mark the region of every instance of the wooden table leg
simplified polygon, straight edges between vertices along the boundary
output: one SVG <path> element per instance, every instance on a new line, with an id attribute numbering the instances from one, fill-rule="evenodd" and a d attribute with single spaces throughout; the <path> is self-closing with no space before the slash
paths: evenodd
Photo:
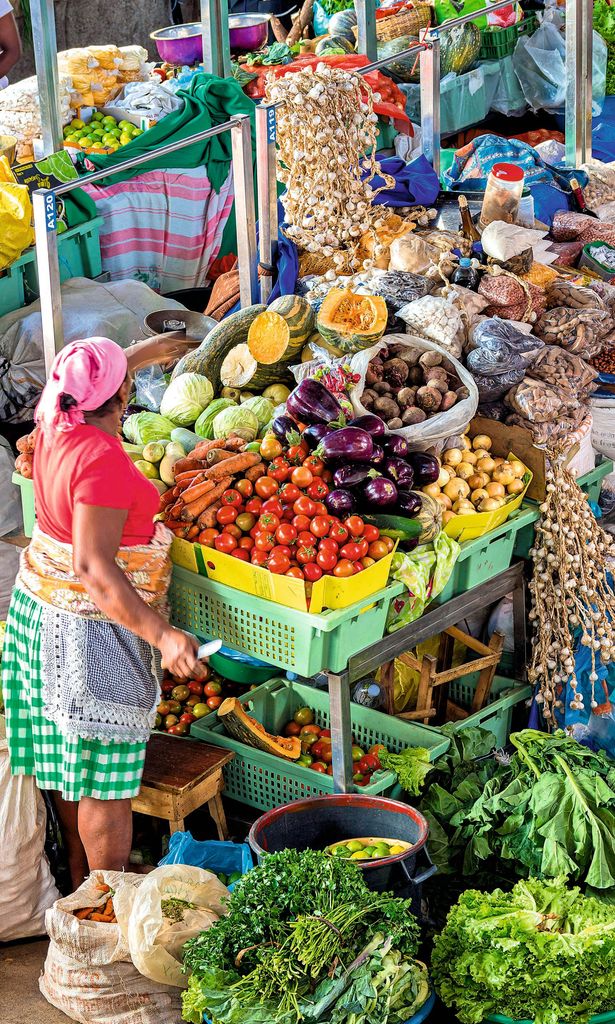
<path id="1" fill-rule="evenodd" d="M 170 819 L 169 824 L 170 833 L 172 834 L 179 831 L 185 831 L 185 827 L 184 818 L 178 819 Z"/>
<path id="2" fill-rule="evenodd" d="M 225 813 L 221 796 L 219 792 L 208 801 L 208 808 L 211 816 L 215 822 L 218 834 L 220 840 L 228 840 L 229 836 Z"/>

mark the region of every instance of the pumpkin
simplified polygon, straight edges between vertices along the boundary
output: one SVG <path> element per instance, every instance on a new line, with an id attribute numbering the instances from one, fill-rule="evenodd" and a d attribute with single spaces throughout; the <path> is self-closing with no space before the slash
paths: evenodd
<path id="1" fill-rule="evenodd" d="M 315 329 L 315 314 L 309 302 L 304 297 L 295 295 L 280 296 L 268 305 L 268 311 L 277 313 L 283 317 L 289 328 L 290 336 L 288 348 L 285 355 L 286 360 L 296 358 Z"/>
<path id="2" fill-rule="evenodd" d="M 332 288 L 325 298 L 317 316 L 317 327 L 324 340 L 332 344 L 343 353 L 353 353 L 376 343 L 383 335 L 387 324 L 388 314 L 385 300 L 381 296 L 359 295 L 348 289 Z"/>
<path id="3" fill-rule="evenodd" d="M 215 391 L 217 391 L 220 377 L 220 372 L 223 361 L 230 350 L 247 339 L 249 328 L 258 315 L 267 309 L 264 305 L 256 304 L 231 314 L 221 321 L 205 338 L 198 348 L 182 357 L 172 372 L 172 380 L 183 373 L 190 372 L 206 375 L 212 383 Z"/>
<path id="4" fill-rule="evenodd" d="M 281 366 L 277 363 L 269 364 L 258 362 L 254 357 L 247 343 L 240 343 L 228 351 L 222 363 L 220 370 L 220 380 L 225 387 L 243 389 L 250 388 L 251 392 L 259 392 L 274 384 L 294 382 L 285 365 Z"/>
<path id="5" fill-rule="evenodd" d="M 470 69 L 478 58 L 481 45 L 481 30 L 473 23 L 469 22 L 464 25 L 456 26 L 441 34 L 441 75 L 444 76 L 452 72 L 461 74 Z"/>
<path id="6" fill-rule="evenodd" d="M 242 704 L 237 698 L 226 698 L 217 710 L 218 718 L 230 736 L 249 746 L 295 762 L 301 756 L 301 742 L 299 737 L 289 737 L 271 736 L 265 730 L 262 724 L 246 713 Z"/>
<path id="7" fill-rule="evenodd" d="M 354 8 L 337 12 L 332 15 L 329 21 L 328 27 L 329 35 L 334 36 L 340 36 L 346 39 L 354 45 L 356 42 L 356 36 L 354 30 L 357 26 L 357 16 Z"/>
<path id="8" fill-rule="evenodd" d="M 315 48 L 315 54 L 318 56 L 324 56 L 328 54 L 355 53 L 355 46 L 346 37 L 339 35 L 325 37 L 319 41 Z"/>

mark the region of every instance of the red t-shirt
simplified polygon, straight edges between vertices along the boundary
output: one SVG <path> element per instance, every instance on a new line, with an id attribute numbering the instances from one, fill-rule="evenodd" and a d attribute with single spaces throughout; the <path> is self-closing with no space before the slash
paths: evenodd
<path id="1" fill-rule="evenodd" d="M 49 536 L 64 543 L 72 543 L 73 510 L 77 503 L 116 509 L 126 509 L 128 513 L 121 539 L 121 546 L 132 546 L 149 543 L 154 533 L 153 517 L 158 512 L 159 496 L 157 489 L 135 466 L 123 449 L 120 441 L 94 426 L 81 425 L 68 432 L 55 432 L 48 446 L 39 439 L 34 456 L 33 475 L 37 520 L 41 530 Z"/>

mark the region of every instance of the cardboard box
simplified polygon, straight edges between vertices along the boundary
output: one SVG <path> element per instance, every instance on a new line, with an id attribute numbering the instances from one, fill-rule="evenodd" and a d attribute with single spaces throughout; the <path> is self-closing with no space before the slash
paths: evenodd
<path id="1" fill-rule="evenodd" d="M 538 501 L 542 501 L 546 495 L 546 472 L 545 453 L 533 443 L 531 434 L 520 426 L 507 425 L 495 420 L 476 416 L 471 422 L 467 434 L 472 438 L 479 434 L 487 434 L 493 440 L 492 454 L 506 459 L 512 450 L 518 459 L 530 470 L 533 476 L 527 491 L 525 497 Z"/>

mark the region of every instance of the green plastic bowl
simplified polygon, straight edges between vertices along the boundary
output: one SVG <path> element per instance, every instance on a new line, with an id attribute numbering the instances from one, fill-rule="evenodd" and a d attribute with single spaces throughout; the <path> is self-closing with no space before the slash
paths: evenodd
<path id="1" fill-rule="evenodd" d="M 506 1016 L 498 1014 L 491 1014 L 484 1019 L 493 1024 L 534 1024 L 534 1022 L 528 1020 L 520 1021 L 516 1021 Z M 601 1014 L 595 1015 L 589 1018 L 589 1024 L 610 1024 L 615 1021 L 615 1009 Z"/>
<path id="2" fill-rule="evenodd" d="M 221 651 L 209 657 L 209 665 L 216 673 L 229 680 L 243 685 L 260 684 L 280 673 L 276 667 L 261 663 L 248 663 L 225 655 Z"/>

